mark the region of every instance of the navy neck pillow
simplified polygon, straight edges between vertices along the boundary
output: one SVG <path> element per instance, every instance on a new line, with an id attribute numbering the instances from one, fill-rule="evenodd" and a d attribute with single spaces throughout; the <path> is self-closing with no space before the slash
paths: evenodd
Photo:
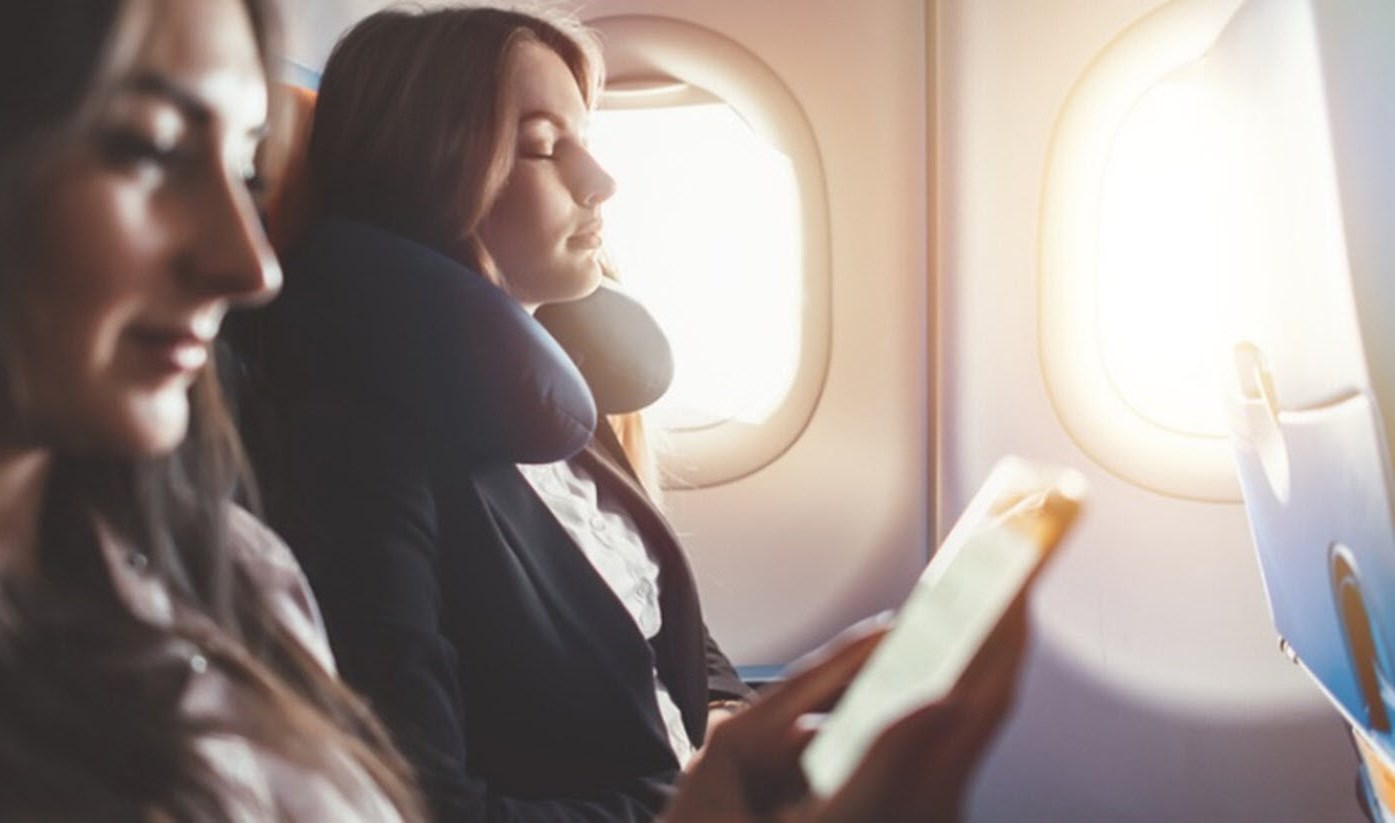
<path id="1" fill-rule="evenodd" d="M 666 338 L 645 310 L 620 292 L 607 288 L 588 298 L 539 311 L 554 329 L 557 339 L 504 292 L 478 273 L 428 247 L 384 229 L 344 218 L 328 218 L 317 224 L 287 263 L 284 293 L 269 309 L 273 356 L 289 362 L 272 370 L 295 376 L 291 395 L 317 384 L 372 404 L 429 448 L 475 458 L 530 463 L 552 462 L 572 456 L 587 444 L 598 422 L 598 404 L 604 413 L 631 411 L 651 402 L 668 386 L 673 366 Z"/>
<path id="2" fill-rule="evenodd" d="M 602 414 L 620 414 L 641 410 L 656 401 L 668 388 L 672 380 L 674 366 L 669 342 L 653 318 L 644 307 L 608 281 L 589 296 L 576 301 L 540 306 L 534 317 L 563 347 L 584 376 Z"/>

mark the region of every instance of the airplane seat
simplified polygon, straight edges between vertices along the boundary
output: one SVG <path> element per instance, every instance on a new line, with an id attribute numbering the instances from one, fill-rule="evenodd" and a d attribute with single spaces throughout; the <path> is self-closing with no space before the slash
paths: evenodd
<path id="1" fill-rule="evenodd" d="M 265 219 L 268 236 L 278 255 L 288 255 L 308 228 L 313 217 L 314 203 L 308 179 L 307 159 L 310 131 L 313 121 L 316 92 L 303 87 L 278 83 L 277 92 L 282 139 L 278 145 L 268 173 L 269 183 L 265 207 Z"/>
<path id="2" fill-rule="evenodd" d="M 1235 342 L 1234 359 L 1237 388 L 1231 399 L 1232 437 L 1243 495 L 1272 617 L 1285 651 L 1314 677 L 1351 726 L 1360 758 L 1360 794 L 1370 816 L 1379 822 L 1395 818 L 1395 551 L 1395 339 L 1388 322 L 1395 313 L 1395 288 L 1391 287 L 1395 245 L 1388 219 L 1395 213 L 1395 165 L 1389 162 L 1388 138 L 1395 126 L 1395 103 L 1386 80 L 1395 70 L 1395 58 L 1386 45 L 1395 33 L 1395 7 L 1381 0 L 1307 4 L 1293 1 L 1247 5 L 1249 32 L 1294 32 L 1288 43 L 1313 43 L 1317 57 L 1311 105 L 1299 112 L 1292 82 L 1270 95 L 1268 109 L 1256 109 L 1255 124 L 1274 148 L 1271 176 L 1289 175 L 1295 196 L 1282 200 L 1278 214 L 1287 221 L 1263 235 L 1264 286 L 1252 298 L 1268 309 L 1271 325 Z M 1268 89 L 1259 77 L 1248 88 Z M 1295 138 L 1311 128 L 1307 142 Z"/>
<path id="3" fill-rule="evenodd" d="M 289 84 L 276 84 L 273 90 L 274 119 L 278 127 L 261 160 L 265 190 L 261 206 L 263 226 L 275 252 L 284 261 L 312 220 L 312 201 L 306 166 L 308 143 L 316 95 L 313 90 Z M 264 477 L 278 468 L 267 464 L 277 429 L 274 406 L 264 385 L 260 352 L 265 347 L 262 311 L 235 311 L 227 317 L 215 347 L 216 367 L 225 398 L 259 477 Z M 260 509 L 260 501 L 254 489 L 239 490 L 240 502 Z"/>
<path id="4" fill-rule="evenodd" d="M 1293 407 L 1282 404 L 1274 389 L 1277 367 L 1254 345 L 1242 342 L 1235 351 L 1240 389 L 1233 403 L 1237 468 L 1273 619 L 1284 651 L 1316 678 L 1350 724 L 1361 764 L 1358 787 L 1370 815 L 1376 821 L 1395 820 L 1395 731 L 1390 720 L 1395 707 L 1395 518 L 1391 458 L 1382 423 L 1394 397 L 1382 403 L 1367 384 L 1342 389 L 1328 402 Z"/>

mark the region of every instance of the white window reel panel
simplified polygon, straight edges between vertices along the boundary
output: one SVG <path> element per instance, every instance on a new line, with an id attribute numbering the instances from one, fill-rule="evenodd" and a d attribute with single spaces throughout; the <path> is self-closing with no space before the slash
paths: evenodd
<path id="1" fill-rule="evenodd" d="M 784 83 L 757 57 L 731 40 L 693 24 L 652 16 L 620 16 L 587 21 L 601 36 L 608 69 L 607 88 L 590 127 L 590 148 L 618 181 L 618 193 L 606 206 L 608 251 L 626 288 L 650 308 L 671 339 L 676 363 L 675 384 L 648 416 L 660 430 L 662 470 L 670 486 L 682 488 L 708 486 L 735 480 L 773 461 L 798 438 L 818 402 L 828 363 L 830 323 L 830 273 L 827 205 L 822 164 L 806 116 Z"/>
<path id="2" fill-rule="evenodd" d="M 1208 52 L 1242 3 L 1237 0 L 1175 0 L 1139 21 L 1108 46 L 1082 76 L 1063 107 L 1049 150 L 1041 213 L 1039 300 L 1041 361 L 1049 393 L 1061 422 L 1078 445 L 1104 467 L 1132 483 L 1172 496 L 1217 501 L 1240 500 L 1224 408 L 1234 344 L 1264 322 L 1263 309 L 1247 289 L 1247 273 L 1235 220 L 1255 194 L 1231 160 L 1252 149 L 1235 129 L 1235 111 L 1205 65 Z"/>

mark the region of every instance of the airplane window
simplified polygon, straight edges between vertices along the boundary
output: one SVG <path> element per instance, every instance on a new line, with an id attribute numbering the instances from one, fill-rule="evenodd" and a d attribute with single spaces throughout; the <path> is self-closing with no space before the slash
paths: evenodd
<path id="1" fill-rule="evenodd" d="M 754 54 L 716 32 L 681 21 L 651 16 L 620 16 L 587 21 L 602 35 L 609 81 L 589 131 L 590 149 L 617 180 L 617 194 L 605 206 L 607 250 L 626 289 L 647 305 L 671 339 L 676 366 L 673 386 L 647 415 L 657 429 L 661 466 L 669 485 L 680 488 L 709 486 L 738 479 L 773 461 L 799 437 L 816 404 L 828 363 L 830 296 L 828 219 L 821 160 L 804 112 L 782 81 Z"/>
<path id="2" fill-rule="evenodd" d="M 589 137 L 594 154 L 619 182 L 616 196 L 606 204 L 608 249 L 627 290 L 647 305 L 670 337 L 676 364 L 674 385 L 650 412 L 650 421 L 667 430 L 693 430 L 733 421 L 758 425 L 774 412 L 789 392 L 799 359 L 802 293 L 802 244 L 797 183 L 790 158 L 760 138 L 728 104 L 713 102 L 651 108 L 603 109 L 594 116 Z"/>
<path id="3" fill-rule="evenodd" d="M 1042 196 L 1038 297 L 1042 369 L 1057 414 L 1074 441 L 1106 469 L 1143 487 L 1179 497 L 1239 502 L 1222 387 L 1232 365 L 1233 308 L 1240 290 L 1228 254 L 1229 216 L 1236 212 L 1221 110 L 1224 104 L 1198 68 L 1240 2 L 1169 3 L 1143 18 L 1103 50 L 1072 89 L 1055 126 Z"/>
<path id="4" fill-rule="evenodd" d="M 1280 297 L 1273 286 L 1281 280 L 1312 285 L 1346 264 L 1314 31 L 1303 4 L 1290 4 L 1265 18 L 1234 2 L 1203 4 L 1173 2 L 1145 17 L 1102 52 L 1073 90 L 1057 124 L 1042 205 L 1040 313 L 1043 369 L 1060 419 L 1079 445 L 1106 468 L 1139 485 L 1184 498 L 1239 500 L 1226 407 L 1235 383 L 1235 345 L 1243 341 L 1286 355 L 1296 340 L 1323 340 L 1335 336 L 1291 334 L 1300 326 L 1343 315 L 1341 294 L 1301 286 Z M 1299 358 L 1307 371 L 1288 375 L 1278 391 L 1290 409 L 1326 399 L 1322 372 L 1360 356 L 1335 344 Z"/>
<path id="5" fill-rule="evenodd" d="M 1105 370 L 1124 402 L 1160 427 L 1186 435 L 1219 438 L 1228 436 L 1224 400 L 1232 369 L 1229 355 L 1234 325 L 1246 304 L 1231 287 L 1237 262 L 1230 252 L 1234 218 L 1244 210 L 1231 151 L 1223 142 L 1226 130 L 1217 127 L 1224 101 L 1200 83 L 1165 81 L 1143 96 L 1118 131 L 1103 177 L 1099 253 L 1099 322 Z"/>

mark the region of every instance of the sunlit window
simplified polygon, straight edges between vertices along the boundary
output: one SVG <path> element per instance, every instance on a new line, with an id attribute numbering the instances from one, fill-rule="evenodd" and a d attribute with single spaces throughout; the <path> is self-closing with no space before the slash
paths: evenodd
<path id="1" fill-rule="evenodd" d="M 1265 28 L 1263 42 L 1252 42 L 1241 19 L 1206 57 L 1169 75 L 1140 97 L 1118 129 L 1102 179 L 1099 248 L 1099 317 L 1102 354 L 1111 381 L 1126 403 L 1159 426 L 1185 435 L 1225 437 L 1230 433 L 1225 401 L 1235 381 L 1234 347 L 1244 340 L 1284 363 L 1280 388 L 1288 405 L 1321 399 L 1306 372 L 1332 368 L 1350 358 L 1350 352 L 1316 351 L 1313 343 L 1334 337 L 1308 324 L 1331 322 L 1344 315 L 1328 283 L 1346 281 L 1346 265 L 1328 133 L 1310 30 L 1299 20 Z M 1304 351 L 1290 351 L 1294 340 L 1304 340 Z"/>
<path id="2" fill-rule="evenodd" d="M 1361 352 L 1324 328 L 1350 315 L 1343 231 L 1323 89 L 1323 76 L 1308 4 L 1173 3 L 1161 6 L 1115 40 L 1080 78 L 1057 122 L 1043 195 L 1040 280 L 1042 362 L 1052 399 L 1064 425 L 1081 447 L 1104 466 L 1133 482 L 1165 493 L 1214 500 L 1238 500 L 1227 407 L 1237 388 L 1237 345 L 1250 345 L 1284 368 L 1274 376 L 1281 404 L 1292 409 L 1328 401 L 1335 390 L 1327 373 L 1360 365 Z"/>
<path id="3" fill-rule="evenodd" d="M 1224 116 L 1223 98 L 1185 77 L 1162 83 L 1143 96 L 1119 130 L 1103 177 L 1099 255 L 1100 277 L 1099 318 L 1102 353 L 1110 380 L 1127 403 L 1154 423 L 1183 434 L 1221 437 L 1227 433 L 1224 399 L 1231 372 L 1231 352 L 1246 304 L 1234 287 L 1241 268 L 1234 252 L 1237 226 L 1245 214 L 1244 189 Z"/>
<path id="4" fill-rule="evenodd" d="M 728 104 L 715 101 L 644 108 L 603 109 L 594 114 L 590 132 L 591 149 L 618 182 L 618 192 L 605 208 L 608 251 L 627 290 L 648 306 L 671 339 L 676 364 L 674 386 L 650 412 L 655 423 L 670 430 L 693 430 L 727 422 L 758 423 L 771 416 L 788 394 L 799 366 L 803 301 L 803 241 L 799 191 L 791 159 L 759 136 Z"/>

